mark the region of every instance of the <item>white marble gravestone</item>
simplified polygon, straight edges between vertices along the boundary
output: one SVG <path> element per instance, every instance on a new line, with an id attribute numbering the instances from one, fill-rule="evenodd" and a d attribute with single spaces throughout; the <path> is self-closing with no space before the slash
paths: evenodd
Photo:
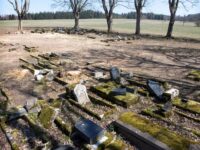
<path id="1" fill-rule="evenodd" d="M 89 102 L 90 102 L 90 100 L 87 93 L 87 89 L 86 86 L 85 86 L 81 84 L 77 84 L 74 89 L 74 93 L 77 101 L 78 101 L 78 103 L 83 105 Z"/>

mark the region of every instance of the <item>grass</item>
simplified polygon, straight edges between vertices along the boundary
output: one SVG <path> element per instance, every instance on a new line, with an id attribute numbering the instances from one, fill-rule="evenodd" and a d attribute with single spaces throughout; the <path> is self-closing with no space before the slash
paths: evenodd
<path id="1" fill-rule="evenodd" d="M 74 20 L 70 19 L 59 19 L 57 20 L 27 20 L 23 21 L 24 28 L 25 27 L 73 27 L 74 23 Z M 145 34 L 163 35 L 163 37 L 166 33 L 168 25 L 168 21 L 147 20 L 142 20 L 141 25 L 141 32 Z M 195 24 L 191 22 L 192 23 L 185 23 L 183 26 L 183 23 L 177 21 L 175 24 L 173 33 L 175 37 L 184 37 L 200 39 L 200 28 L 195 26 Z M 126 33 L 134 33 L 135 29 L 135 20 L 131 19 L 114 19 L 113 26 L 113 31 L 121 32 Z M 80 22 L 80 27 L 84 28 L 93 29 L 106 30 L 107 28 L 105 19 L 81 19 Z M 17 24 L 18 24 L 16 20 L 12 21 L 0 21 L 0 28 L 11 27 L 15 27 L 17 30 Z"/>

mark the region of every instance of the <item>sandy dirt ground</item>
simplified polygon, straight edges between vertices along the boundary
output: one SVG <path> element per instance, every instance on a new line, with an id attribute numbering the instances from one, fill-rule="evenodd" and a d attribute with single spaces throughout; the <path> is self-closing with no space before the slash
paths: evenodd
<path id="1" fill-rule="evenodd" d="M 100 61 L 104 62 L 108 66 L 118 66 L 118 67 L 136 74 L 142 74 L 174 81 L 180 81 L 184 84 L 190 85 L 184 94 L 193 98 L 200 92 L 200 83 L 187 80 L 185 78 L 189 71 L 196 69 L 200 69 L 200 43 L 178 42 L 179 41 L 161 39 L 159 40 L 144 39 L 125 41 L 119 41 L 107 43 L 100 41 L 108 37 L 104 36 L 97 36 L 96 39 L 91 39 L 86 36 L 61 34 L 57 33 L 45 33 L 43 34 L 31 33 L 27 31 L 25 34 L 17 34 L 13 33 L 0 35 L 0 84 L 4 87 L 8 89 L 10 98 L 15 105 L 23 105 L 28 98 L 31 97 L 31 89 L 33 77 L 30 72 L 22 69 L 21 70 L 19 58 L 30 59 L 30 53 L 24 50 L 24 45 L 37 47 L 38 51 L 33 54 L 54 52 L 61 53 L 66 53 L 67 57 L 77 62 Z"/>

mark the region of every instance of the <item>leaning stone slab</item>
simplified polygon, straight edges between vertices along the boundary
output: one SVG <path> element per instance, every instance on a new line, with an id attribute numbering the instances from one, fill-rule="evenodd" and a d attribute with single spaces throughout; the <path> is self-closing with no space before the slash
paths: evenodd
<path id="1" fill-rule="evenodd" d="M 195 144 L 195 142 L 191 141 L 188 139 L 168 129 L 157 124 L 153 123 L 149 120 L 140 116 L 139 115 L 132 112 L 126 112 L 119 117 L 119 121 L 115 122 L 116 130 L 121 133 L 128 139 L 139 147 L 144 150 L 169 150 L 167 149 L 176 150 L 189 150 L 189 148 L 191 144 Z"/>

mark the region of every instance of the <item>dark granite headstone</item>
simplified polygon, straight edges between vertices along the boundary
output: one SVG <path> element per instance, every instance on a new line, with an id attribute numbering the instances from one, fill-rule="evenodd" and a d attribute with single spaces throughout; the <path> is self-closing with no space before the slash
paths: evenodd
<path id="1" fill-rule="evenodd" d="M 116 67 L 112 67 L 110 70 L 110 75 L 112 80 L 116 81 L 116 80 L 120 81 L 120 70 Z"/>
<path id="2" fill-rule="evenodd" d="M 155 81 L 151 80 L 148 80 L 147 82 L 147 86 L 149 90 L 157 99 L 161 100 L 164 98 L 162 97 L 164 92 L 159 83 Z"/>
<path id="3" fill-rule="evenodd" d="M 126 88 L 117 88 L 113 90 L 112 90 L 110 94 L 113 95 L 126 95 L 126 91 L 127 92 Z"/>
<path id="4" fill-rule="evenodd" d="M 172 107 L 172 103 L 170 101 L 166 103 L 165 104 L 162 108 L 162 111 L 167 112 L 171 111 L 173 106 Z"/>
<path id="5" fill-rule="evenodd" d="M 81 119 L 80 121 L 75 124 L 75 131 L 79 136 L 82 139 L 89 144 L 96 144 L 100 138 L 101 139 L 104 135 L 104 129 L 99 126 L 90 120 L 86 119 Z"/>

